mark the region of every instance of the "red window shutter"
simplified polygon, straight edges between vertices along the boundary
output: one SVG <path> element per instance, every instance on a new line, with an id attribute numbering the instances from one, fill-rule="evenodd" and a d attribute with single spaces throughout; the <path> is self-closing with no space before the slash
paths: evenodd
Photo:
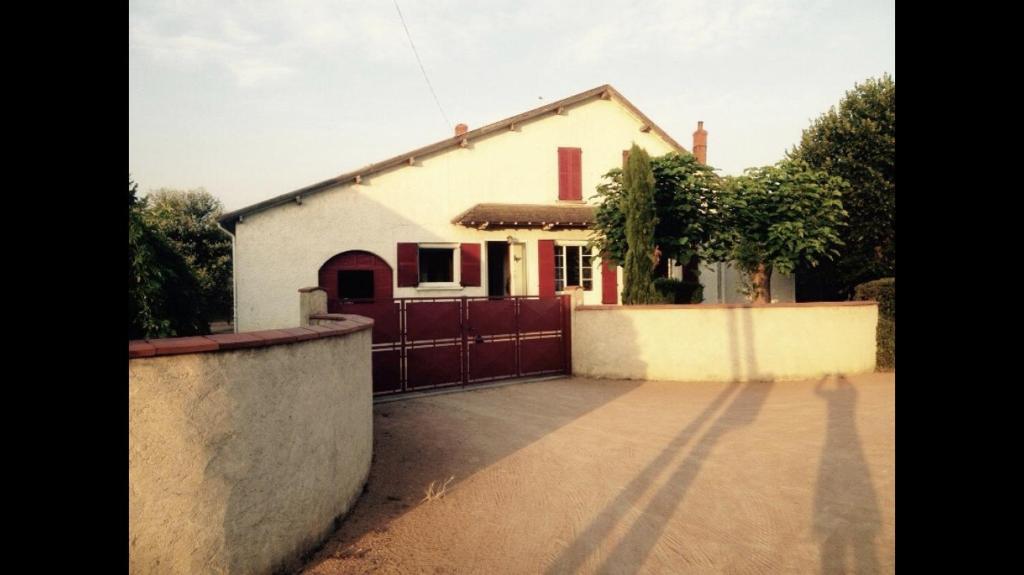
<path id="1" fill-rule="evenodd" d="M 397 246 L 398 271 L 397 282 L 398 287 L 414 287 L 418 285 L 418 243 L 398 243 Z"/>
<path id="2" fill-rule="evenodd" d="M 581 157 L 582 153 L 581 149 L 575 149 L 572 158 L 572 169 L 571 174 L 572 176 L 570 192 L 570 199 L 575 200 L 582 200 L 582 174 Z"/>
<path id="3" fill-rule="evenodd" d="M 568 148 L 558 148 L 558 174 L 559 178 L 558 183 L 558 200 L 567 200 L 569 187 L 568 179 L 569 169 L 569 163 Z"/>
<path id="4" fill-rule="evenodd" d="M 617 265 L 609 265 L 608 259 L 602 259 L 601 277 L 602 281 L 602 304 L 610 304 L 614 305 L 618 303 L 617 272 Z"/>
<path id="5" fill-rule="evenodd" d="M 554 240 L 538 240 L 539 290 L 540 297 L 555 297 L 555 281 L 554 274 L 555 270 L 554 245 Z"/>
<path id="6" fill-rule="evenodd" d="M 581 148 L 559 148 L 559 200 L 582 200 L 581 162 Z"/>
<path id="7" fill-rule="evenodd" d="M 461 273 L 461 285 L 467 287 L 481 286 L 481 247 L 479 243 L 462 243 L 460 247 Z"/>

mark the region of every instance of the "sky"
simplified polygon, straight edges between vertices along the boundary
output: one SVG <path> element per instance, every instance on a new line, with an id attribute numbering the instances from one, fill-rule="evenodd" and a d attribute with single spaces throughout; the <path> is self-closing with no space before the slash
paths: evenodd
<path id="1" fill-rule="evenodd" d="M 688 150 L 699 119 L 708 132 L 708 163 L 725 175 L 776 162 L 800 140 L 801 132 L 859 82 L 888 73 L 895 78 L 895 1 L 727 0 L 624 1 L 526 0 L 503 2 L 463 0 L 396 0 L 442 109 L 434 100 L 405 33 L 394 0 L 199 2 L 181 0 L 129 2 L 129 174 L 142 190 L 204 188 L 234 210 L 449 137 L 454 123 L 465 123 L 473 129 L 604 84 L 609 83 Z"/>

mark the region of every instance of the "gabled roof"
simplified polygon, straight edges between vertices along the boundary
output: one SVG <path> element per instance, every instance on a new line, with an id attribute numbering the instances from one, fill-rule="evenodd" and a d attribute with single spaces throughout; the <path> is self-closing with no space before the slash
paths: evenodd
<path id="1" fill-rule="evenodd" d="M 235 226 L 244 216 L 294 201 L 300 202 L 302 197 L 321 192 L 343 184 L 358 183 L 361 178 L 406 164 L 411 165 L 415 160 L 452 148 L 462 146 L 473 140 L 552 113 L 560 113 L 564 108 L 596 98 L 616 100 L 638 117 L 643 124 L 642 131 L 652 131 L 681 152 L 686 150 L 610 85 L 606 84 L 488 125 L 399 155 L 272 198 L 225 214 L 219 220 L 222 227 L 234 234 Z"/>
<path id="2" fill-rule="evenodd" d="M 584 204 L 560 204 L 556 205 L 534 204 L 477 204 L 454 218 L 451 223 L 479 229 L 512 228 L 529 228 L 533 227 L 546 229 L 563 228 L 587 228 L 594 220 L 595 207 Z"/>

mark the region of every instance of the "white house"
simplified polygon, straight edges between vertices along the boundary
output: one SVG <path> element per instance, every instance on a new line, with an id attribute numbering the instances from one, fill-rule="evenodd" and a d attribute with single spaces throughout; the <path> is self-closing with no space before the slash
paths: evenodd
<path id="1" fill-rule="evenodd" d="M 327 290 L 330 310 L 342 299 L 472 296 L 554 295 L 567 286 L 583 286 L 585 304 L 620 303 L 621 269 L 609 270 L 586 247 L 594 209 L 586 203 L 607 170 L 622 164 L 623 154 L 634 142 L 655 156 L 685 149 L 608 84 L 474 130 L 461 124 L 444 140 L 224 215 L 220 224 L 234 236 L 235 326 L 239 332 L 297 325 L 300 288 L 318 284 Z M 710 267 L 702 272 L 706 302 L 735 301 L 735 272 Z M 779 278 L 773 282 L 773 295 L 792 301 L 792 279 Z M 694 149 L 700 159 L 704 154 L 703 140 Z M 694 139 L 707 137 L 701 127 Z"/>

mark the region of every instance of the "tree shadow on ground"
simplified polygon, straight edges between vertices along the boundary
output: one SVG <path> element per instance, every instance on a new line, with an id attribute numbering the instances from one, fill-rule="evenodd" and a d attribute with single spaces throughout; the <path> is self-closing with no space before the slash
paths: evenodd
<path id="1" fill-rule="evenodd" d="M 378 541 L 382 547 L 391 523 L 414 510 L 422 503 L 431 483 L 437 488 L 447 484 L 448 493 L 455 490 L 468 478 L 623 396 L 641 385 L 643 381 L 615 380 L 589 380 L 584 383 L 571 380 L 554 380 L 465 391 L 441 396 L 431 396 L 374 405 L 374 457 L 366 489 L 358 502 L 324 546 L 306 566 L 309 571 L 335 558 L 346 559 L 357 541 L 360 549 Z M 637 345 L 637 334 L 629 325 L 616 331 L 614 353 L 640 372 L 646 368 Z M 372 563 L 374 553 L 359 564 Z"/>
<path id="2" fill-rule="evenodd" d="M 718 441 L 731 430 L 753 423 L 773 385 L 769 382 L 751 382 L 744 385 L 721 414 L 700 438 L 686 457 L 652 498 L 638 519 L 619 543 L 611 550 L 598 572 L 605 573 L 620 573 L 633 571 L 644 563 L 699 473 L 704 462 L 711 454 Z"/>
<path id="3" fill-rule="evenodd" d="M 421 505 L 431 479 L 437 488 L 450 478 L 454 478 L 446 489 L 451 492 L 464 480 L 638 387 L 643 382 L 621 381 L 593 381 L 581 386 L 563 379 L 462 392 L 453 394 L 380 404 L 374 406 L 374 459 L 365 492 L 328 542 L 305 568 L 309 569 L 335 557 L 346 557 L 346 547 L 370 533 L 384 534 L 391 522 Z"/>
<path id="4" fill-rule="evenodd" d="M 607 555 L 598 572 L 634 572 L 639 569 L 655 546 L 706 460 L 720 439 L 731 430 L 754 422 L 772 388 L 772 375 L 759 371 L 754 342 L 753 322 L 750 308 L 728 309 L 728 341 L 732 382 L 725 387 L 714 400 L 671 441 L 574 540 L 551 564 L 546 571 L 547 575 L 577 572 L 644 495 L 658 476 L 667 469 L 708 421 L 712 421 L 691 450 L 650 500 L 627 533 Z M 728 401 L 728 406 L 715 418 L 715 414 Z"/>
<path id="5" fill-rule="evenodd" d="M 728 400 L 728 407 L 699 439 L 691 452 L 681 463 L 644 509 L 641 519 L 634 523 L 629 532 L 611 552 L 599 572 L 631 572 L 640 566 L 657 541 L 699 470 L 702 463 L 722 436 L 734 427 L 748 424 L 755 419 L 771 387 L 771 383 L 756 382 L 744 384 L 734 382 L 721 391 L 712 402 L 673 439 L 621 492 L 574 540 L 547 569 L 548 575 L 577 572 L 595 549 L 593 542 L 604 540 L 634 507 L 655 480 L 673 461 L 697 433 Z"/>

